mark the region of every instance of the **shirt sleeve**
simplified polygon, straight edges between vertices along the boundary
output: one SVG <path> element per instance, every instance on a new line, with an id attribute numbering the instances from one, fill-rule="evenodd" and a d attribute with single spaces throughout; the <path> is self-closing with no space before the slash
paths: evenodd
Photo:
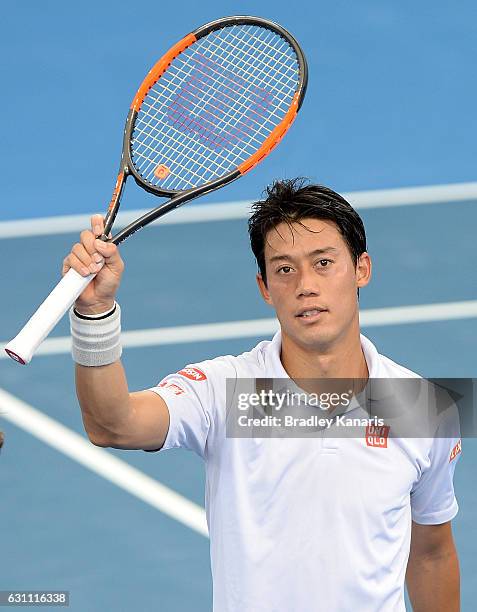
<path id="1" fill-rule="evenodd" d="M 413 521 L 420 524 L 441 524 L 454 518 L 458 511 L 458 504 L 455 496 L 453 482 L 454 471 L 462 449 L 458 413 L 457 408 L 454 406 L 447 410 L 440 422 L 430 448 L 429 459 L 419 478 L 411 490 L 411 509 Z"/>
<path id="2" fill-rule="evenodd" d="M 204 459 L 211 439 L 216 433 L 220 423 L 217 407 L 220 403 L 221 386 L 225 387 L 225 379 L 228 372 L 223 372 L 219 362 L 215 363 L 216 359 L 196 364 L 188 365 L 178 372 L 167 376 L 157 385 L 149 389 L 161 396 L 166 403 L 169 411 L 170 421 L 168 432 L 162 450 L 177 448 L 182 448 L 193 451 Z"/>

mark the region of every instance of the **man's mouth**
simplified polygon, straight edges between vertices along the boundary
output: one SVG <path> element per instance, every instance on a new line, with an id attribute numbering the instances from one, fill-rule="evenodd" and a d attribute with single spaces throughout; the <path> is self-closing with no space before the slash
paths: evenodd
<path id="1" fill-rule="evenodd" d="M 320 314 L 326 311 L 325 309 L 319 308 L 311 308 L 302 310 L 296 314 L 296 317 L 299 318 L 307 320 L 312 320 L 320 316 Z"/>

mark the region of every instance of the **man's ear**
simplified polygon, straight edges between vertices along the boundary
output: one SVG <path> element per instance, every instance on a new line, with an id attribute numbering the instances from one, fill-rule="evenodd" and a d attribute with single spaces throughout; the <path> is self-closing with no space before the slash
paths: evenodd
<path id="1" fill-rule="evenodd" d="M 372 264 L 370 256 L 367 252 L 363 252 L 360 256 L 357 263 L 356 270 L 356 277 L 357 287 L 361 288 L 367 285 L 370 281 L 372 273 Z"/>
<path id="2" fill-rule="evenodd" d="M 259 290 L 265 302 L 271 306 L 273 306 L 273 302 L 271 298 L 270 294 L 264 281 L 260 273 L 256 274 L 256 279 Z"/>

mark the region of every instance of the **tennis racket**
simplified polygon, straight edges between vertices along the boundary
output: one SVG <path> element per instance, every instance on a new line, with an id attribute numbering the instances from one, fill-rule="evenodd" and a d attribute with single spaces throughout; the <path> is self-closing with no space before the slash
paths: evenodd
<path id="1" fill-rule="evenodd" d="M 307 82 L 307 66 L 305 57 L 298 43 L 284 28 L 270 21 L 250 16 L 235 16 L 220 19 L 202 26 L 179 41 L 155 64 L 140 86 L 132 102 L 126 121 L 119 172 L 106 215 L 103 240 L 108 240 L 118 209 L 127 178 L 131 175 L 140 187 L 155 195 L 169 198 L 166 202 L 146 213 L 111 238 L 113 243 L 119 244 L 138 230 L 172 210 L 197 197 L 222 187 L 242 176 L 264 159 L 279 142 L 294 120 L 304 98 Z M 15 338 L 4 347 L 8 355 L 21 364 L 28 363 L 38 347 L 96 274 L 83 277 L 71 268 Z"/>

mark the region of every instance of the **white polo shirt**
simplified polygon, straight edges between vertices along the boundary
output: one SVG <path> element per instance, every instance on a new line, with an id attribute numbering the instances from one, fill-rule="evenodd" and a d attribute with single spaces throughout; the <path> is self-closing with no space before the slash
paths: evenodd
<path id="1" fill-rule="evenodd" d="M 445 437 L 419 438 L 388 438 L 386 447 L 368 445 L 365 437 L 339 438 L 327 436 L 326 429 L 319 437 L 295 438 L 230 438 L 225 435 L 227 378 L 289 378 L 280 361 L 281 334 L 277 332 L 272 341 L 262 341 L 254 349 L 239 356 L 225 356 L 191 365 L 163 379 L 153 390 L 166 401 L 170 414 L 170 425 L 163 449 L 182 448 L 193 450 L 206 461 L 206 513 L 210 535 L 214 612 L 399 612 L 405 611 L 404 583 L 410 543 L 411 519 L 422 524 L 439 524 L 451 520 L 459 510 L 453 488 L 453 475 L 460 448 L 458 425 L 452 424 Z M 360 336 L 370 378 L 411 378 L 417 375 L 380 354 L 366 337 Z"/>

